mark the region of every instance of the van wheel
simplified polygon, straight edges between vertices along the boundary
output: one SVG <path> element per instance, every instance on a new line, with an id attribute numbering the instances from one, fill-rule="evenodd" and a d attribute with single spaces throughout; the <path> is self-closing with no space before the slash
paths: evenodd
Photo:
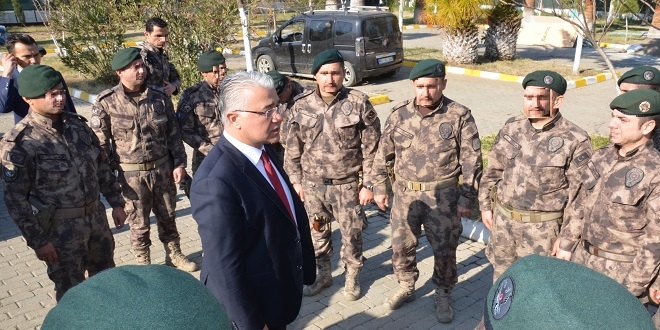
<path id="1" fill-rule="evenodd" d="M 353 67 L 349 62 L 345 61 L 344 64 L 345 76 L 343 84 L 346 87 L 350 87 L 360 82 L 357 77 L 355 69 Z"/>
<path id="2" fill-rule="evenodd" d="M 272 58 L 270 56 L 266 55 L 262 55 L 258 58 L 257 63 L 257 70 L 262 73 L 266 73 L 275 69 Z"/>

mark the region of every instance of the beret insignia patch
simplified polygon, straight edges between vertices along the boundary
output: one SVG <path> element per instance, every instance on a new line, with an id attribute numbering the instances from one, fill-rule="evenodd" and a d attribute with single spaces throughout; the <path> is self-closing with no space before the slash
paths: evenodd
<path id="1" fill-rule="evenodd" d="M 642 180 L 644 176 L 644 172 L 641 169 L 637 168 L 633 168 L 626 173 L 625 178 L 625 185 L 627 188 L 631 188 Z"/>
<path id="2" fill-rule="evenodd" d="M 648 112 L 649 111 L 651 106 L 649 102 L 647 101 L 642 101 L 639 106 L 639 110 L 644 113 Z"/>
<path id="3" fill-rule="evenodd" d="M 509 276 L 502 280 L 499 285 L 497 290 L 496 290 L 492 305 L 492 312 L 494 320 L 501 320 L 508 312 L 511 306 L 515 291 L 513 279 Z"/>
<path id="4" fill-rule="evenodd" d="M 550 138 L 550 139 L 548 143 L 548 151 L 552 152 L 556 152 L 558 150 L 562 147 L 564 142 L 562 138 L 557 136 Z"/>
<path id="5" fill-rule="evenodd" d="M 643 73 L 643 78 L 648 81 L 653 80 L 654 78 L 654 73 L 652 71 L 648 70 Z"/>
<path id="6" fill-rule="evenodd" d="M 349 102 L 347 101 L 342 103 L 341 108 L 342 113 L 347 116 L 351 113 L 353 109 L 353 105 Z"/>
<path id="7" fill-rule="evenodd" d="M 445 122 L 440 125 L 439 131 L 442 138 L 447 139 L 452 135 L 453 129 L 452 125 L 449 123 Z"/>
<path id="8" fill-rule="evenodd" d="M 3 175 L 5 182 L 9 182 L 13 181 L 17 178 L 18 174 L 18 169 L 12 164 L 8 164 L 3 166 Z"/>
<path id="9" fill-rule="evenodd" d="M 554 80 L 554 78 L 552 76 L 548 75 L 546 75 L 543 80 L 546 85 L 549 85 L 553 84 Z"/>
<path id="10" fill-rule="evenodd" d="M 436 66 L 436 72 L 441 73 L 443 68 L 442 65 L 443 64 L 439 64 L 437 65 Z"/>

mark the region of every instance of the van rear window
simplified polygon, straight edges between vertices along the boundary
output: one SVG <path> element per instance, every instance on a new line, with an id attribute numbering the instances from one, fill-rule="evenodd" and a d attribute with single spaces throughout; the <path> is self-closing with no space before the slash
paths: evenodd
<path id="1" fill-rule="evenodd" d="M 399 32 L 397 17 L 391 16 L 386 17 L 382 17 L 365 20 L 363 23 L 364 36 L 367 37 L 369 41 L 380 41 L 384 37 L 390 36 L 394 33 Z"/>

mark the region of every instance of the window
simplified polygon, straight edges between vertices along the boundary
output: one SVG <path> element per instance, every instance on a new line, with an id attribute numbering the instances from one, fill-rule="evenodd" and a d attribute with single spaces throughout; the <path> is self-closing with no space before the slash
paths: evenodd
<path id="1" fill-rule="evenodd" d="M 352 45 L 355 41 L 354 23 L 339 21 L 337 21 L 335 27 L 335 43 L 337 44 Z"/>
<path id="2" fill-rule="evenodd" d="M 364 36 L 368 38 L 370 41 L 375 40 L 379 40 L 384 37 L 388 37 L 397 32 L 398 32 L 398 23 L 396 17 L 383 17 L 371 19 L 364 21 L 363 26 Z"/>
<path id="3" fill-rule="evenodd" d="M 282 42 L 288 42 L 303 41 L 303 35 L 304 31 L 305 23 L 304 21 L 296 21 L 291 23 L 281 29 L 281 34 Z"/>
<path id="4" fill-rule="evenodd" d="M 329 20 L 313 20 L 310 22 L 309 37 L 309 41 L 324 41 L 332 38 L 332 29 L 333 21 Z"/>

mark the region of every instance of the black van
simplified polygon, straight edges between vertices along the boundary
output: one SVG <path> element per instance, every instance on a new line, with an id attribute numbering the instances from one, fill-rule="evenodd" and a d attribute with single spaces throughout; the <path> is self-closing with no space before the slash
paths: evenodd
<path id="1" fill-rule="evenodd" d="M 332 48 L 339 50 L 345 59 L 346 78 L 343 85 L 350 86 L 358 83 L 365 78 L 375 76 L 394 76 L 403 64 L 403 51 L 402 34 L 399 29 L 397 17 L 390 12 L 354 10 L 316 11 L 299 14 L 279 27 L 272 36 L 259 41 L 252 51 L 256 69 L 262 72 L 276 70 L 284 74 L 296 76 L 311 77 L 311 68 L 314 57 L 321 51 Z"/>

